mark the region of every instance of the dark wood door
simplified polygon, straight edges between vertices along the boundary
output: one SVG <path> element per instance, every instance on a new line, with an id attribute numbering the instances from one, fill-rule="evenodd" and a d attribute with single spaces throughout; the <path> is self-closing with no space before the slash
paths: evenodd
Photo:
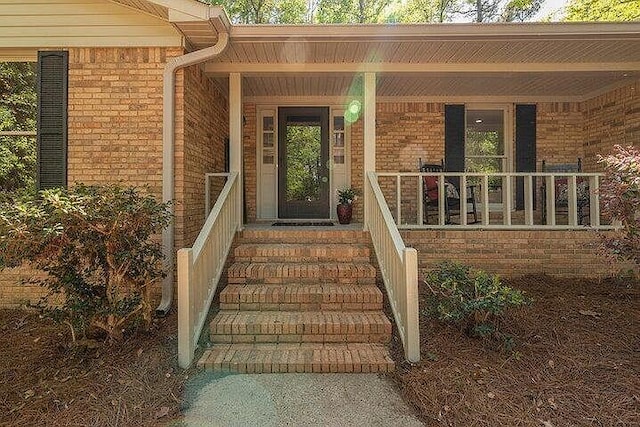
<path id="1" fill-rule="evenodd" d="M 278 111 L 278 190 L 278 218 L 325 219 L 329 218 L 329 171 L 328 167 L 329 153 L 329 109 L 325 107 L 281 107 Z"/>

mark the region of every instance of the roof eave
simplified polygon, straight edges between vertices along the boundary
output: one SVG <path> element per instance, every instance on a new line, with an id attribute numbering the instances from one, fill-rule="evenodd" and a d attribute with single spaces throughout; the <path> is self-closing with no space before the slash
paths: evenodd
<path id="1" fill-rule="evenodd" d="M 388 41 L 401 40 L 481 40 L 564 39 L 601 39 L 605 38 L 624 39 L 640 39 L 640 22 L 608 23 L 579 23 L 488 23 L 476 24 L 461 23 L 443 24 L 371 24 L 273 25 L 234 25 L 231 29 L 232 39 L 238 41 L 306 40 L 310 41 L 337 40 L 384 40 Z"/>

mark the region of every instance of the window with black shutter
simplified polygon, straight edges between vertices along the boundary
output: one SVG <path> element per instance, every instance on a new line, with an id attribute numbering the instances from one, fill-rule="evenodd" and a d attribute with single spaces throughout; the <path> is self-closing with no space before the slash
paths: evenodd
<path id="1" fill-rule="evenodd" d="M 44 189 L 56 187 L 63 187 L 67 185 L 67 115 L 68 93 L 68 51 L 44 51 L 38 53 L 38 115 L 37 138 L 37 181 L 38 189 Z"/>

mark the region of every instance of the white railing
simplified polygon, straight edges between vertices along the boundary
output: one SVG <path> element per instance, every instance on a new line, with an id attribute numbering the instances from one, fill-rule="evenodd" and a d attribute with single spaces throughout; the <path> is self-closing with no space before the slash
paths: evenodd
<path id="1" fill-rule="evenodd" d="M 418 302 L 418 279 L 417 252 L 415 248 L 406 248 L 386 203 L 374 172 L 368 172 L 366 179 L 366 189 L 369 197 L 365 197 L 366 221 L 365 225 L 370 233 L 378 262 L 394 316 L 403 344 L 406 359 L 412 362 L 420 361 Z"/>
<path id="2" fill-rule="evenodd" d="M 192 247 L 180 249 L 177 255 L 178 289 L 178 362 L 181 367 L 186 368 L 192 363 L 198 339 L 207 317 L 208 311 L 213 298 L 235 235 L 241 226 L 241 216 L 238 210 L 241 193 L 241 189 L 238 183 L 238 172 L 227 174 L 228 179 Z"/>
<path id="3" fill-rule="evenodd" d="M 387 193 L 387 199 L 394 208 L 397 227 L 405 229 L 420 228 L 446 228 L 453 227 L 509 229 L 514 228 L 539 229 L 579 229 L 588 226 L 599 229 L 615 228 L 602 223 L 599 196 L 600 173 L 552 172 L 496 173 L 429 172 L 415 173 L 376 172 Z M 438 199 L 431 207 L 437 215 L 437 221 L 433 224 L 425 222 L 424 181 L 425 176 L 437 177 Z M 456 214 L 457 223 L 447 224 L 447 192 L 445 185 L 453 181 L 459 181 Z M 516 184 L 521 179 L 524 202 L 521 210 L 515 211 L 514 199 Z M 470 198 L 471 193 L 475 196 L 475 205 L 478 223 L 471 223 L 467 215 L 458 215 L 459 211 L 469 213 L 473 210 Z M 556 194 L 558 179 L 565 180 L 562 197 Z M 562 207 L 563 223 L 557 222 L 558 207 Z M 536 211 L 535 207 L 536 194 L 540 194 L 540 202 Z M 497 210 L 499 215 L 490 215 Z M 498 197 L 498 202 L 491 199 Z"/>

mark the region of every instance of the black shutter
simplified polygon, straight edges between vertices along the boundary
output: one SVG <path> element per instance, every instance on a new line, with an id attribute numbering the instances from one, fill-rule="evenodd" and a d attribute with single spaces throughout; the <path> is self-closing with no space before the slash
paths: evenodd
<path id="1" fill-rule="evenodd" d="M 515 125 L 516 123 L 515 138 L 516 172 L 535 172 L 536 168 L 536 105 L 516 105 L 516 112 Z M 517 178 L 516 183 L 516 210 L 524 210 L 524 182 L 523 178 Z M 535 180 L 532 186 L 536 189 Z M 536 198 L 534 196 L 534 207 Z"/>
<path id="2" fill-rule="evenodd" d="M 465 105 L 445 105 L 445 170 L 451 172 L 464 172 L 465 166 L 464 156 L 465 150 Z M 448 179 L 459 189 L 459 178 L 452 177 Z"/>
<path id="3" fill-rule="evenodd" d="M 67 115 L 68 81 L 68 51 L 47 51 L 38 53 L 38 117 L 37 140 L 37 181 L 38 189 L 44 189 L 56 187 L 63 187 L 67 185 Z"/>

